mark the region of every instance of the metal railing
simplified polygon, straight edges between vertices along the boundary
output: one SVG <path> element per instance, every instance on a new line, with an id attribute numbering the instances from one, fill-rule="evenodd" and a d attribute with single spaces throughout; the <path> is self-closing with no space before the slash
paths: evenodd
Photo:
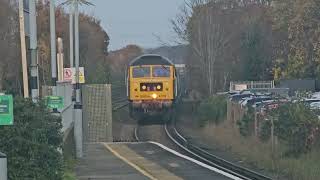
<path id="1" fill-rule="evenodd" d="M 261 89 L 274 88 L 275 86 L 274 81 L 231 81 L 230 84 L 229 90 L 232 91 L 240 90 L 251 89 Z"/>

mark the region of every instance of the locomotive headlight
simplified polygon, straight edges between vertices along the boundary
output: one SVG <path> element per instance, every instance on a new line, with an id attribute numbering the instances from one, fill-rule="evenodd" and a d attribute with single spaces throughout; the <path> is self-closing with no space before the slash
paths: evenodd
<path id="1" fill-rule="evenodd" d="M 158 95 L 154 93 L 153 95 L 152 93 L 152 98 L 155 99 L 156 99 Z"/>
<path id="2" fill-rule="evenodd" d="M 144 90 L 147 88 L 144 84 L 142 87 L 143 91 Z"/>
<path id="3" fill-rule="evenodd" d="M 160 84 L 159 86 L 158 84 L 157 89 L 160 90 L 161 88 Z"/>

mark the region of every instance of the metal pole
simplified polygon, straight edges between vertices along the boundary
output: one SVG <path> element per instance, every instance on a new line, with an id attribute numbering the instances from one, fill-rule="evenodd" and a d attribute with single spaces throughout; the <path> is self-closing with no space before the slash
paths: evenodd
<path id="1" fill-rule="evenodd" d="M 28 98 L 29 97 L 29 93 L 28 76 L 27 64 L 26 51 L 25 32 L 24 21 L 23 3 L 23 0 L 19 0 L 19 7 L 20 31 L 21 50 L 22 65 L 23 79 L 23 84 L 24 98 Z"/>
<path id="2" fill-rule="evenodd" d="M 7 159 L 6 155 L 0 152 L 0 180 L 7 180 Z"/>
<path id="3" fill-rule="evenodd" d="M 81 98 L 80 94 L 79 73 L 79 15 L 78 2 L 74 2 L 75 10 L 75 58 L 76 78 L 76 102 L 74 106 L 75 114 L 75 118 L 74 131 L 76 147 L 76 156 L 79 158 L 83 157 L 83 141 L 82 122 L 82 106 L 80 98 Z"/>
<path id="4" fill-rule="evenodd" d="M 31 60 L 31 67 L 30 65 L 31 71 L 31 77 L 30 81 L 31 95 L 33 102 L 37 102 L 38 100 L 39 95 L 38 78 L 38 62 L 37 57 L 38 59 L 37 44 L 37 33 L 36 14 L 36 4 L 35 0 L 29 0 L 29 6 L 30 10 L 29 14 L 30 20 L 30 40 Z"/>
<path id="5" fill-rule="evenodd" d="M 50 24 L 51 48 L 51 67 L 52 81 L 53 87 L 52 91 L 53 95 L 56 95 L 56 85 L 57 77 L 57 73 L 56 50 L 56 37 L 55 20 L 55 0 L 50 0 Z"/>
<path id="6" fill-rule="evenodd" d="M 79 14 L 78 3 L 75 3 L 75 59 L 76 77 L 76 102 L 79 103 L 80 103 L 80 95 L 79 72 Z"/>
<path id="7" fill-rule="evenodd" d="M 69 21 L 70 41 L 70 49 L 69 47 L 70 53 L 70 68 L 74 67 L 74 27 L 73 29 L 74 25 L 74 21 L 73 23 L 74 15 L 74 9 L 72 4 L 70 7 Z"/>
<path id="8" fill-rule="evenodd" d="M 57 45 L 58 49 L 57 62 L 58 67 L 57 65 L 58 73 L 58 81 L 63 81 L 63 76 L 64 60 L 63 46 L 63 42 L 62 38 L 58 37 L 58 41 L 57 39 L 58 43 Z"/>

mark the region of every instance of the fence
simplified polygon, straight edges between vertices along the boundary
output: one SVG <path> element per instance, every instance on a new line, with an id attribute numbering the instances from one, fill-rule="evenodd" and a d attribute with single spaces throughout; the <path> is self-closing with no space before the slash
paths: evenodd
<path id="1" fill-rule="evenodd" d="M 83 86 L 83 119 L 84 139 L 85 143 L 102 142 L 113 142 L 112 131 L 112 112 L 111 89 L 111 85 L 101 85 L 95 84 L 97 85 L 87 85 Z"/>
<path id="2" fill-rule="evenodd" d="M 74 124 L 73 119 L 73 105 L 72 101 L 73 85 L 69 82 L 57 82 L 56 90 L 57 94 L 55 95 L 60 96 L 62 96 L 64 99 L 64 108 L 58 110 L 60 113 L 62 120 L 62 131 L 64 135 L 64 139 L 63 140 L 65 141 L 67 137 L 70 133 L 71 129 L 72 129 Z M 42 89 L 42 95 L 43 97 L 52 95 L 52 86 L 43 86 Z"/>
<path id="3" fill-rule="evenodd" d="M 308 79 L 293 79 L 291 80 L 281 80 L 280 83 L 279 87 L 284 88 L 289 88 L 289 95 L 291 96 L 295 95 L 295 92 L 298 91 L 315 91 L 316 89 L 316 80 Z"/>
<path id="4" fill-rule="evenodd" d="M 65 141 L 70 132 L 73 127 L 74 124 L 73 119 L 73 104 L 72 100 L 73 86 L 70 82 L 57 82 L 57 96 L 60 96 L 64 97 L 64 108 L 57 110 L 60 112 L 62 119 L 62 131 L 64 134 L 64 138 L 63 140 Z"/>
<path id="5" fill-rule="evenodd" d="M 235 127 L 237 126 L 237 122 L 242 119 L 242 118 L 245 113 L 245 111 L 239 104 L 231 102 L 232 101 L 227 101 L 227 118 L 228 122 L 231 122 L 234 126 Z"/>
<path id="6" fill-rule="evenodd" d="M 231 81 L 230 84 L 229 90 L 232 91 L 240 90 L 251 89 L 259 89 L 270 88 L 275 88 L 274 81 L 237 81 L 235 82 Z"/>

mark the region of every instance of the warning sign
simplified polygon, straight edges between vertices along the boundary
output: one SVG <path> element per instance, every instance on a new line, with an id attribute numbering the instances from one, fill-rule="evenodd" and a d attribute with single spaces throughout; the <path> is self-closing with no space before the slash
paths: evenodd
<path id="1" fill-rule="evenodd" d="M 85 83 L 85 82 L 84 67 L 79 67 L 79 83 L 81 84 Z M 72 68 L 73 72 L 72 84 L 76 84 L 76 72 L 75 68 Z"/>
<path id="2" fill-rule="evenodd" d="M 72 84 L 76 84 L 76 69 L 74 68 L 64 68 L 64 81 L 69 81 L 70 83 L 70 80 Z M 84 67 L 79 67 L 79 83 L 81 84 L 85 83 L 85 80 Z"/>
<path id="3" fill-rule="evenodd" d="M 63 77 L 64 81 L 72 81 L 73 74 L 72 69 L 73 68 L 64 68 L 64 76 Z"/>

